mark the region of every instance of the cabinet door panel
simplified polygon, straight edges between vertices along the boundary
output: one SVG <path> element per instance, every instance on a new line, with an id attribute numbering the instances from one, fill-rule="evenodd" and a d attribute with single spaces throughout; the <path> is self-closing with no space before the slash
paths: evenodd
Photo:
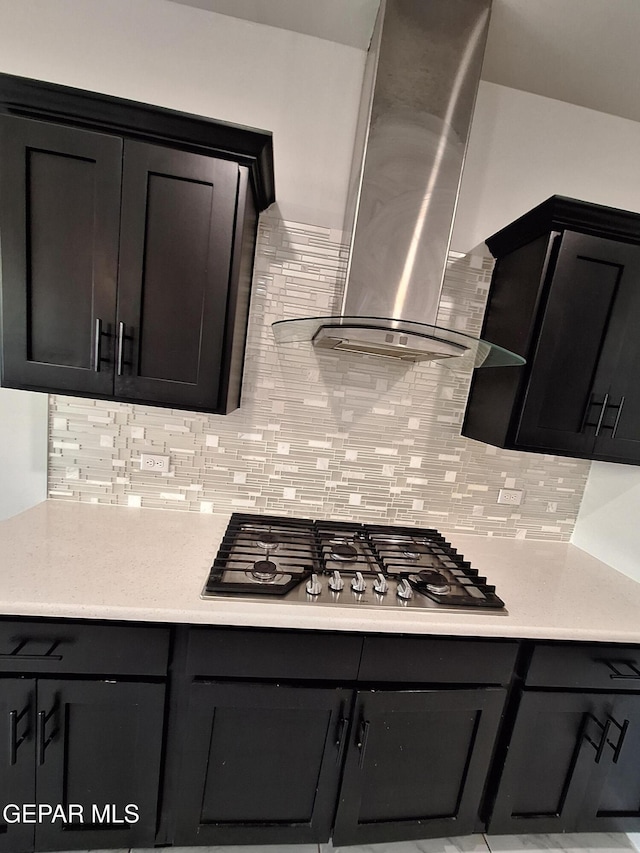
<path id="1" fill-rule="evenodd" d="M 609 333 L 609 322 L 621 287 L 623 276 L 633 275 L 634 255 L 633 247 L 625 247 L 612 241 L 566 231 L 561 238 L 561 246 L 552 274 L 552 279 L 542 319 L 537 346 L 531 360 L 530 377 L 517 434 L 518 444 L 581 453 L 590 453 L 595 443 L 595 426 L 589 426 L 592 417 L 597 418 L 597 406 L 590 406 L 592 393 L 598 391 L 598 371 L 608 372 L 609 349 L 612 343 Z"/>
<path id="2" fill-rule="evenodd" d="M 595 721 L 603 721 L 612 710 L 613 698 L 595 694 L 535 693 L 527 693 L 522 698 L 489 825 L 489 832 L 507 833 L 575 831 L 582 808 L 587 786 L 594 770 L 596 751 L 593 744 L 599 745 L 602 730 Z"/>
<path id="3" fill-rule="evenodd" d="M 1 116 L 0 121 L 1 154 L 0 159 L 0 231 L 2 243 L 3 313 L 3 385 L 111 395 L 113 388 L 113 353 L 117 274 L 122 140 L 104 135 L 20 118 Z"/>
<path id="4" fill-rule="evenodd" d="M 223 350 L 235 212 L 239 175 L 237 163 L 126 141 L 124 159 L 121 244 L 118 308 L 119 335 L 122 328 L 122 358 L 117 367 L 115 395 L 167 404 L 216 408 L 218 402 L 219 376 Z"/>
<path id="5" fill-rule="evenodd" d="M 576 827 L 578 831 L 632 832 L 640 830 L 640 766 L 638 758 L 640 754 L 640 695 L 617 696 L 611 714 L 612 721 L 599 769 L 593 776 L 587 795 L 585 808 Z"/>
<path id="6" fill-rule="evenodd" d="M 355 713 L 333 837 L 335 845 L 442 836 L 472 832 L 476 822 L 486 776 L 506 693 L 500 689 L 359 693 Z"/>
<path id="7" fill-rule="evenodd" d="M 179 808 L 176 844 L 274 843 L 328 841 L 339 772 L 339 763 L 346 719 L 347 692 L 335 689 L 292 688 L 269 685 L 199 683 L 192 686 L 187 739 L 182 767 L 181 800 Z"/>
<path id="8" fill-rule="evenodd" d="M 35 681 L 19 679 L 0 679 L 0 809 L 9 804 L 35 803 Z M 34 826 L 21 823 L 5 823 L 0 815 L 0 852 L 5 853 L 16 853 L 33 849 Z"/>
<path id="9" fill-rule="evenodd" d="M 134 845 L 153 845 L 155 836 L 163 726 L 164 685 L 133 683 L 41 680 L 38 684 L 38 742 L 37 797 L 39 802 L 54 804 L 81 804 L 85 823 L 44 822 L 36 826 L 36 849 L 76 849 L 128 847 Z M 125 807 L 130 804 L 137 806 L 139 819 L 136 823 L 125 822 Z M 111 807 L 109 813 L 103 818 L 105 806 Z M 94 804 L 99 810 L 97 815 L 93 810 Z"/>

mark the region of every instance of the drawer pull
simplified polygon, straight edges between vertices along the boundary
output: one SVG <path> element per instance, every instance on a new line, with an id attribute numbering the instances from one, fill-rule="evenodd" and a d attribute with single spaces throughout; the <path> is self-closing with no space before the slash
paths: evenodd
<path id="1" fill-rule="evenodd" d="M 359 739 L 357 743 L 357 746 L 360 751 L 359 762 L 359 768 L 362 769 L 364 762 L 370 726 L 370 722 L 363 720 L 360 727 Z"/>
<path id="2" fill-rule="evenodd" d="M 53 654 L 57 649 L 62 640 L 37 640 L 28 638 L 19 640 L 17 645 L 10 653 L 0 653 L 0 660 L 50 661 L 60 661 L 64 658 L 61 654 Z M 22 653 L 22 650 L 31 642 L 50 643 L 49 649 L 43 654 L 36 654 Z"/>
<path id="3" fill-rule="evenodd" d="M 603 663 L 611 670 L 610 679 L 615 680 L 640 680 L 640 671 L 635 664 L 635 662 L 629 661 L 615 661 L 615 662 L 604 660 Z M 620 671 L 620 667 L 627 667 L 631 671 L 627 673 Z"/>

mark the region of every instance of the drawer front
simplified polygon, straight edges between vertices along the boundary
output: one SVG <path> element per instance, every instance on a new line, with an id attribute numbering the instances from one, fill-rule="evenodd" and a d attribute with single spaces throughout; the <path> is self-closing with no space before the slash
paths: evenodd
<path id="1" fill-rule="evenodd" d="M 594 644 L 580 645 L 569 645 L 539 644 L 535 648 L 525 682 L 526 686 L 539 687 L 605 689 L 610 691 L 625 690 L 640 690 L 640 646 L 614 646 Z"/>
<path id="2" fill-rule="evenodd" d="M 205 677 L 246 677 L 272 679 L 356 680 L 363 639 L 356 636 L 293 631 L 279 631 L 194 628 L 190 630 L 188 670 L 191 675 Z"/>
<path id="3" fill-rule="evenodd" d="M 365 639 L 359 675 L 359 681 L 377 682 L 500 684 L 509 683 L 514 667 L 519 644 L 514 641 L 495 641 L 422 638 L 418 637 L 371 637 Z"/>
<path id="4" fill-rule="evenodd" d="M 68 622 L 18 620 L 0 622 L 0 672 L 12 673 L 97 674 L 163 676 L 167 673 L 169 642 L 169 628 L 140 626 L 102 625 Z"/>

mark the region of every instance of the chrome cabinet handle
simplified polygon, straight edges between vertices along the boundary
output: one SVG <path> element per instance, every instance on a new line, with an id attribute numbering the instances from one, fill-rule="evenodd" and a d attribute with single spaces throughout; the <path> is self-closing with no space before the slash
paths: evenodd
<path id="1" fill-rule="evenodd" d="M 121 376 L 123 372 L 124 338 L 125 340 L 125 322 L 120 321 L 118 325 L 117 361 L 117 375 Z"/>

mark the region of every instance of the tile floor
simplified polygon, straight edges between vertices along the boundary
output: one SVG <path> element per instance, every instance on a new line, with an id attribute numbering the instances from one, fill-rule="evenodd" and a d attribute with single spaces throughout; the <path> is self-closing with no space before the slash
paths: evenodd
<path id="1" fill-rule="evenodd" d="M 249 846 L 224 846 L 188 848 L 163 848 L 169 853 L 640 853 L 640 834 L 566 834 L 548 835 L 498 836 L 475 835 L 464 837 L 344 847 L 338 848 L 328 844 Z M 159 853 L 157 851 L 137 849 L 102 851 L 100 853 Z"/>

